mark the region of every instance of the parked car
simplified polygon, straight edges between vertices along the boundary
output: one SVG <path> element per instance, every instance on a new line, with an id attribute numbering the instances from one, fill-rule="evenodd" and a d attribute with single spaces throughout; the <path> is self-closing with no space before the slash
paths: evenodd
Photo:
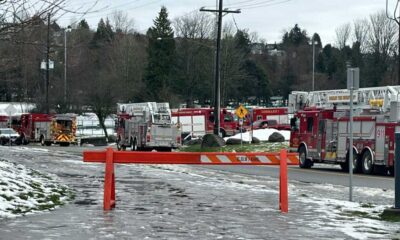
<path id="1" fill-rule="evenodd" d="M 0 128 L 0 141 L 1 145 L 4 145 L 11 142 L 11 144 L 15 144 L 19 145 L 20 143 L 20 136 L 14 129 L 10 128 Z"/>

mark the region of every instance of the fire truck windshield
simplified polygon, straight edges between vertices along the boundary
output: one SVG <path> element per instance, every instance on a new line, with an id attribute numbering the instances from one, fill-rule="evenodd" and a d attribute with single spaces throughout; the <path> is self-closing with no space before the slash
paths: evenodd
<path id="1" fill-rule="evenodd" d="M 154 117 L 154 123 L 157 124 L 169 124 L 171 121 L 171 119 L 169 115 L 161 114 L 155 114 Z"/>
<path id="2" fill-rule="evenodd" d="M 72 121 L 66 120 L 57 120 L 57 125 L 59 125 L 63 127 L 64 128 L 70 128 L 72 125 Z"/>

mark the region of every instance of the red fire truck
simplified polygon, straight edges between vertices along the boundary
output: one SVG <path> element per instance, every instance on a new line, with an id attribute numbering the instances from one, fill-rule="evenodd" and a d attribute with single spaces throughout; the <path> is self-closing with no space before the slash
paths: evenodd
<path id="1" fill-rule="evenodd" d="M 291 106 L 299 106 L 303 108 L 296 111 L 291 121 L 291 127 L 290 150 L 299 153 L 301 168 L 310 168 L 315 163 L 323 163 L 340 164 L 343 170 L 349 170 L 349 151 L 353 151 L 353 172 L 361 171 L 366 174 L 371 174 L 379 166 L 383 167 L 392 172 L 394 168 L 394 151 L 395 145 L 394 140 L 395 132 L 400 131 L 400 104 L 397 100 L 397 91 L 400 91 L 400 86 L 369 88 L 356 90 L 353 97 L 355 101 L 353 124 L 353 146 L 349 147 L 349 112 L 348 104 L 350 96 L 347 90 L 331 92 L 327 91 L 311 92 L 312 97 L 302 94 L 301 104 L 293 100 Z M 292 95 L 292 100 L 297 97 Z M 318 103 L 312 99 L 318 99 Z"/>
<path id="2" fill-rule="evenodd" d="M 172 112 L 172 122 L 181 124 L 182 130 L 182 134 L 189 135 L 193 137 L 197 137 L 202 136 L 209 133 L 213 133 L 214 125 L 214 113 L 212 108 L 184 108 Z M 239 132 L 239 126 L 237 121 L 235 121 L 233 114 L 225 109 L 221 109 L 220 118 L 220 132 L 222 137 L 229 136 L 233 135 Z"/>
<path id="3" fill-rule="evenodd" d="M 5 128 L 9 127 L 9 117 L 7 116 L 0 115 L 0 128 Z"/>
<path id="4" fill-rule="evenodd" d="M 76 119 L 75 115 L 71 114 L 58 114 L 54 115 L 38 113 L 29 113 L 27 114 L 22 114 L 19 121 L 13 121 L 13 123 L 19 123 L 12 126 L 21 136 L 21 141 L 24 145 L 30 142 L 39 142 L 43 145 L 47 145 L 48 147 L 52 143 L 60 144 L 62 146 L 67 146 L 71 144 L 76 142 Z"/>
<path id="5" fill-rule="evenodd" d="M 262 120 L 273 120 L 277 122 L 278 123 L 273 126 L 270 127 L 275 128 L 276 128 L 280 130 L 290 130 L 289 118 L 288 109 L 287 107 L 281 107 L 261 108 L 258 107 L 250 109 L 249 114 L 247 114 L 245 119 L 244 124 L 246 128 L 250 129 L 252 123 Z"/>

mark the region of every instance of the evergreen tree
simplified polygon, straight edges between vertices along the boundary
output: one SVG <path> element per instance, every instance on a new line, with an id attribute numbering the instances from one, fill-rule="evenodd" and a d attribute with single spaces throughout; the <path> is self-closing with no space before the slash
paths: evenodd
<path id="1" fill-rule="evenodd" d="M 101 18 L 98 24 L 97 30 L 93 37 L 92 44 L 93 47 L 101 47 L 105 45 L 106 44 L 111 43 L 114 37 L 114 34 L 111 26 L 108 19 L 106 19 L 106 22 Z"/>
<path id="2" fill-rule="evenodd" d="M 148 64 L 145 73 L 145 81 L 147 88 L 149 100 L 154 101 L 170 101 L 172 97 L 169 91 L 171 83 L 173 80 L 173 73 L 175 64 L 175 48 L 174 33 L 172 29 L 170 20 L 168 18 L 167 9 L 163 6 L 160 11 L 158 16 L 154 21 L 154 26 L 149 29 L 147 33 L 149 44 L 147 49 L 148 55 Z"/>
<path id="3" fill-rule="evenodd" d="M 282 42 L 284 46 L 292 46 L 299 47 L 297 46 L 308 44 L 309 40 L 309 39 L 305 30 L 301 30 L 301 28 L 297 25 L 299 24 L 295 24 L 295 25 L 290 31 L 285 33 L 283 37 L 283 41 Z"/>
<path id="4" fill-rule="evenodd" d="M 79 22 L 78 27 L 78 29 L 87 29 L 88 31 L 89 27 L 89 26 L 86 20 L 84 19 L 83 19 Z"/>

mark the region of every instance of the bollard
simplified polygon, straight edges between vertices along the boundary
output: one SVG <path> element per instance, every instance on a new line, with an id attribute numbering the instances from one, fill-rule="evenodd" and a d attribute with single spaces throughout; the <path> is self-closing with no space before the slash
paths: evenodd
<path id="1" fill-rule="evenodd" d="M 280 152 L 280 190 L 279 194 L 280 198 L 280 209 L 282 213 L 288 213 L 288 196 L 287 167 L 287 150 L 283 148 Z"/>
<path id="2" fill-rule="evenodd" d="M 104 194 L 103 209 L 106 210 L 110 210 L 115 207 L 115 181 L 114 166 L 114 162 L 113 158 L 114 152 L 112 148 L 107 148 L 106 153 L 105 175 L 104 188 Z"/>

